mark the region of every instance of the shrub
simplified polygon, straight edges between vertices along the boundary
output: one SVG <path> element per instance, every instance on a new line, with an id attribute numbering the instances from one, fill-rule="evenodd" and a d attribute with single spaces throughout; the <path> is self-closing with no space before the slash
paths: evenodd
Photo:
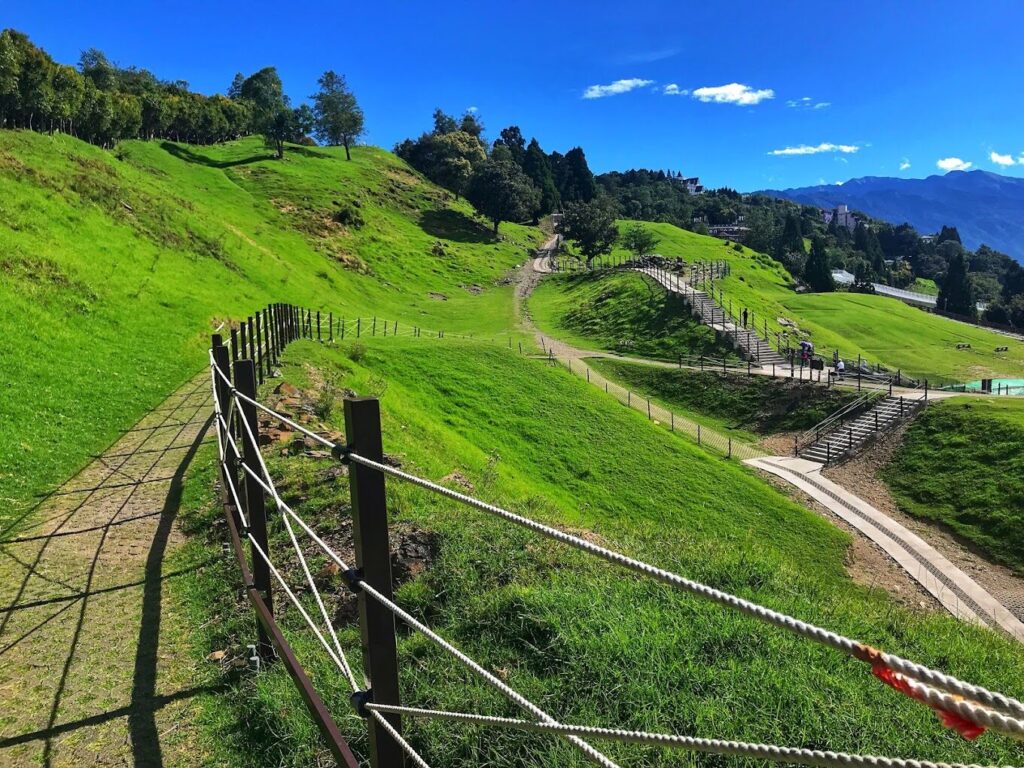
<path id="1" fill-rule="evenodd" d="M 350 346 L 347 353 L 349 358 L 354 362 L 358 363 L 365 357 L 367 350 L 365 345 L 357 341 Z"/>

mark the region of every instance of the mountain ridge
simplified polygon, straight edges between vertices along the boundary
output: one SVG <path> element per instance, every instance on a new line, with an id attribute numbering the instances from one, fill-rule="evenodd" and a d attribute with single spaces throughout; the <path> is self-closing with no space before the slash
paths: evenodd
<path id="1" fill-rule="evenodd" d="M 876 218 L 895 224 L 909 223 L 923 233 L 937 232 L 944 226 L 955 226 L 966 246 L 973 249 L 985 244 L 1024 263 L 1024 180 L 979 169 L 936 174 L 920 179 L 902 179 L 897 177 L 869 176 L 852 179 L 840 185 L 819 185 L 778 190 L 763 190 L 762 194 L 799 203 L 828 208 L 843 204 Z"/>

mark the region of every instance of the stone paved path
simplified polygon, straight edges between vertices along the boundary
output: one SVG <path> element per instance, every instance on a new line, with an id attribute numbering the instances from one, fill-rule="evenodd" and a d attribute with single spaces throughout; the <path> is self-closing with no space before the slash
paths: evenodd
<path id="1" fill-rule="evenodd" d="M 898 563 L 956 617 L 1000 629 L 1024 643 L 1024 624 L 992 594 L 918 535 L 843 487 L 821 475 L 822 465 L 805 459 L 786 457 L 749 458 L 745 463 L 781 477 L 826 507 L 877 545 Z"/>
<path id="2" fill-rule="evenodd" d="M 166 594 L 165 582 L 181 574 L 170 572 L 165 558 L 180 539 L 175 522 L 188 466 L 205 435 L 210 412 L 208 374 L 199 375 L 122 436 L 114 446 L 39 504 L 25 525 L 0 537 L 0 766 L 187 766 L 201 763 L 201 757 L 190 744 L 189 707 L 195 696 L 207 692 L 192 685 L 195 670 L 186 651 L 187 621 L 174 615 Z"/>

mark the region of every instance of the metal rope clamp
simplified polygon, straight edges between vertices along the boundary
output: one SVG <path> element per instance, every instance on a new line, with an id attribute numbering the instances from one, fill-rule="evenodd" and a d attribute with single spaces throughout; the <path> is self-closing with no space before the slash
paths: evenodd
<path id="1" fill-rule="evenodd" d="M 351 592 L 357 594 L 362 593 L 362 583 L 364 576 L 362 568 L 350 568 L 341 574 Z"/>
<path id="2" fill-rule="evenodd" d="M 354 692 L 350 697 L 350 701 L 357 714 L 363 718 L 367 718 L 371 715 L 366 708 L 366 704 L 373 703 L 373 694 L 372 687 L 366 690 Z"/>
<path id="3" fill-rule="evenodd" d="M 339 460 L 343 465 L 347 465 L 350 463 L 349 454 L 352 452 L 350 447 L 338 444 L 331 449 L 332 456 Z"/>

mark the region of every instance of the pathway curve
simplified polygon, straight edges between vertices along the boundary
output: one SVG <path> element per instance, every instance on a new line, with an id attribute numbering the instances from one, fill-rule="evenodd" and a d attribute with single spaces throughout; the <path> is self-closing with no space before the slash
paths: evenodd
<path id="1" fill-rule="evenodd" d="M 743 460 L 747 464 L 782 478 L 822 504 L 879 547 L 955 616 L 963 620 L 1000 629 L 1024 643 L 1024 624 L 993 595 L 916 534 L 841 486 L 821 475 L 822 464 L 797 458 L 769 456 L 755 446 L 733 442 L 727 449 L 730 455 Z M 621 401 L 647 413 L 652 420 L 675 429 L 697 436 L 697 423 L 674 415 L 641 397 L 633 396 L 627 401 L 626 390 L 602 377 L 586 364 L 586 358 L 604 357 L 651 365 L 674 368 L 673 364 L 579 349 L 558 340 L 545 337 L 537 331 L 527 312 L 523 311 L 523 322 L 537 334 L 538 341 L 549 355 Z M 544 269 L 535 260 L 521 275 L 519 300 L 528 298 Z M 702 442 L 722 450 L 726 438 L 710 430 L 701 429 Z M 772 375 L 770 371 L 760 370 L 761 375 Z M 950 393 L 935 393 L 937 399 Z"/>
<path id="2" fill-rule="evenodd" d="M 0 766 L 191 766 L 199 760 L 187 716 L 191 698 L 209 690 L 192 686 L 195 671 L 189 656 L 187 618 L 173 615 L 163 582 L 181 574 L 170 572 L 164 560 L 181 538 L 175 523 L 183 489 L 185 472 L 203 439 L 210 419 L 209 380 L 204 373 L 175 393 L 66 484 L 41 500 L 28 523 L 12 534 L 0 533 L 0 750 Z"/>
<path id="3" fill-rule="evenodd" d="M 1024 643 L 1024 624 L 992 594 L 918 535 L 836 483 L 821 474 L 822 465 L 805 459 L 775 456 L 750 459 L 746 463 L 782 478 L 816 500 L 879 546 L 955 616 L 964 620 L 1001 629 Z"/>

